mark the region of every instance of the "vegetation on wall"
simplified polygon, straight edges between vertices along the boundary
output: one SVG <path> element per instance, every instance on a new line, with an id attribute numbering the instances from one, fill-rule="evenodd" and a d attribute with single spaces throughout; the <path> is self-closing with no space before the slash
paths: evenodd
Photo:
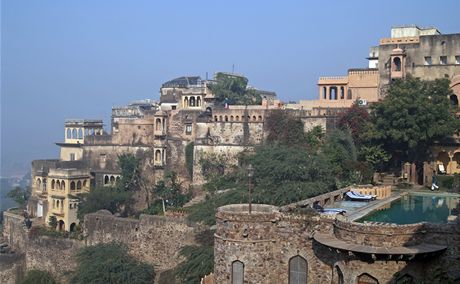
<path id="1" fill-rule="evenodd" d="M 248 88 L 248 79 L 242 76 L 218 72 L 215 77 L 215 83 L 209 86 L 215 97 L 215 104 L 223 106 L 224 104 L 241 105 L 257 105 L 261 104 L 261 98 L 254 89 Z"/>
<path id="2" fill-rule="evenodd" d="M 76 254 L 77 266 L 76 270 L 70 279 L 70 283 L 75 284 L 100 283 L 127 284 L 134 283 L 142 284 L 143 283 L 152 283 L 155 276 L 154 268 L 150 265 L 136 260 L 127 253 L 127 248 L 119 244 L 111 243 L 113 244 L 99 244 L 95 246 L 89 246 L 82 249 Z"/>
<path id="3" fill-rule="evenodd" d="M 18 283 L 21 284 L 56 284 L 58 283 L 49 272 L 40 270 L 36 270 L 35 269 L 28 271 L 24 278 Z"/>
<path id="4" fill-rule="evenodd" d="M 194 149 L 194 143 L 192 142 L 188 144 L 187 144 L 185 148 L 185 161 L 187 170 L 189 175 L 192 180 L 193 177 L 193 173 L 194 157 L 194 153 L 193 155 Z"/>
<path id="5" fill-rule="evenodd" d="M 22 188 L 18 186 L 16 186 L 16 187 L 7 193 L 7 197 L 11 198 L 14 202 L 15 201 L 19 208 L 24 208 L 30 196 L 30 191 L 31 191 L 30 187 Z"/>

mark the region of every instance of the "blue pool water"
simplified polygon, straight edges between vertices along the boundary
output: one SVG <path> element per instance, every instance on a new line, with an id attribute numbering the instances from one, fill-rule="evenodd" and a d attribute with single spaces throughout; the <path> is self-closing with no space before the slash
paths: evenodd
<path id="1" fill-rule="evenodd" d="M 360 219 L 356 222 L 362 222 L 366 221 L 375 222 L 380 222 L 400 224 L 409 224 L 421 222 L 442 223 L 447 223 L 447 217 L 451 215 L 452 209 L 456 207 L 459 201 L 459 196 L 441 196 L 421 194 L 408 194 L 374 211 Z"/>

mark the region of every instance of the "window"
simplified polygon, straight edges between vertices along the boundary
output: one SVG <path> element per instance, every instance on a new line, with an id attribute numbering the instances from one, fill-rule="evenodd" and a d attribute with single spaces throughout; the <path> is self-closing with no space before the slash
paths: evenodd
<path id="1" fill-rule="evenodd" d="M 187 135 L 191 135 L 192 131 L 192 125 L 191 124 L 187 124 L 186 127 L 186 132 L 185 130 L 186 134 Z"/>
<path id="2" fill-rule="evenodd" d="M 66 138 L 68 139 L 72 139 L 71 138 L 72 133 L 71 135 L 71 129 L 69 128 L 67 128 L 67 134 Z"/>
<path id="3" fill-rule="evenodd" d="M 440 64 L 442 65 L 446 65 L 447 63 L 447 56 L 440 56 Z"/>
<path id="4" fill-rule="evenodd" d="M 432 64 L 432 60 L 431 56 L 428 56 L 424 57 L 424 64 L 426 65 L 430 65 Z"/>
<path id="5" fill-rule="evenodd" d="M 232 284 L 243 284 L 244 282 L 244 264 L 240 261 L 234 261 L 232 264 Z"/>
<path id="6" fill-rule="evenodd" d="M 307 261 L 302 257 L 297 255 L 290 259 L 289 264 L 289 284 L 303 284 L 307 283 Z"/>
<path id="7" fill-rule="evenodd" d="M 73 161 L 75 160 L 75 153 L 70 153 L 70 160 Z"/>
<path id="8" fill-rule="evenodd" d="M 460 64 L 460 56 L 455 56 L 455 64 Z"/>
<path id="9" fill-rule="evenodd" d="M 393 59 L 394 69 L 392 70 L 397 71 L 401 71 L 401 59 L 398 57 L 396 57 Z"/>

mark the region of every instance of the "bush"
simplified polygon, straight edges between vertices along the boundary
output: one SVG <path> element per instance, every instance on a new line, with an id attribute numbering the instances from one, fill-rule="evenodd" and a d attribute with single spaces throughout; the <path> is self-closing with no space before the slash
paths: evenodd
<path id="1" fill-rule="evenodd" d="M 20 282 L 18 283 L 23 284 L 57 284 L 57 283 L 49 272 L 45 271 L 37 270 L 31 270 L 29 271 L 28 271 L 24 279 Z"/>
<path id="2" fill-rule="evenodd" d="M 127 248 L 122 245 L 113 243 L 111 244 L 101 244 L 94 246 L 85 247 L 78 252 L 76 257 L 77 261 L 77 268 L 70 282 L 74 284 L 100 283 L 127 284 L 134 283 L 143 284 L 152 283 L 155 276 L 154 269 L 151 265 L 140 262 L 131 257 L 127 252 Z"/>

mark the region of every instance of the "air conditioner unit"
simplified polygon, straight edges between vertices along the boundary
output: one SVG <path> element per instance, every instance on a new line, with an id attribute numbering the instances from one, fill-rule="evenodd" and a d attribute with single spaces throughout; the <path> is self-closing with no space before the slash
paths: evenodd
<path id="1" fill-rule="evenodd" d="M 364 106 L 367 105 L 367 100 L 363 99 L 359 99 L 358 101 L 358 105 L 360 106 Z"/>

